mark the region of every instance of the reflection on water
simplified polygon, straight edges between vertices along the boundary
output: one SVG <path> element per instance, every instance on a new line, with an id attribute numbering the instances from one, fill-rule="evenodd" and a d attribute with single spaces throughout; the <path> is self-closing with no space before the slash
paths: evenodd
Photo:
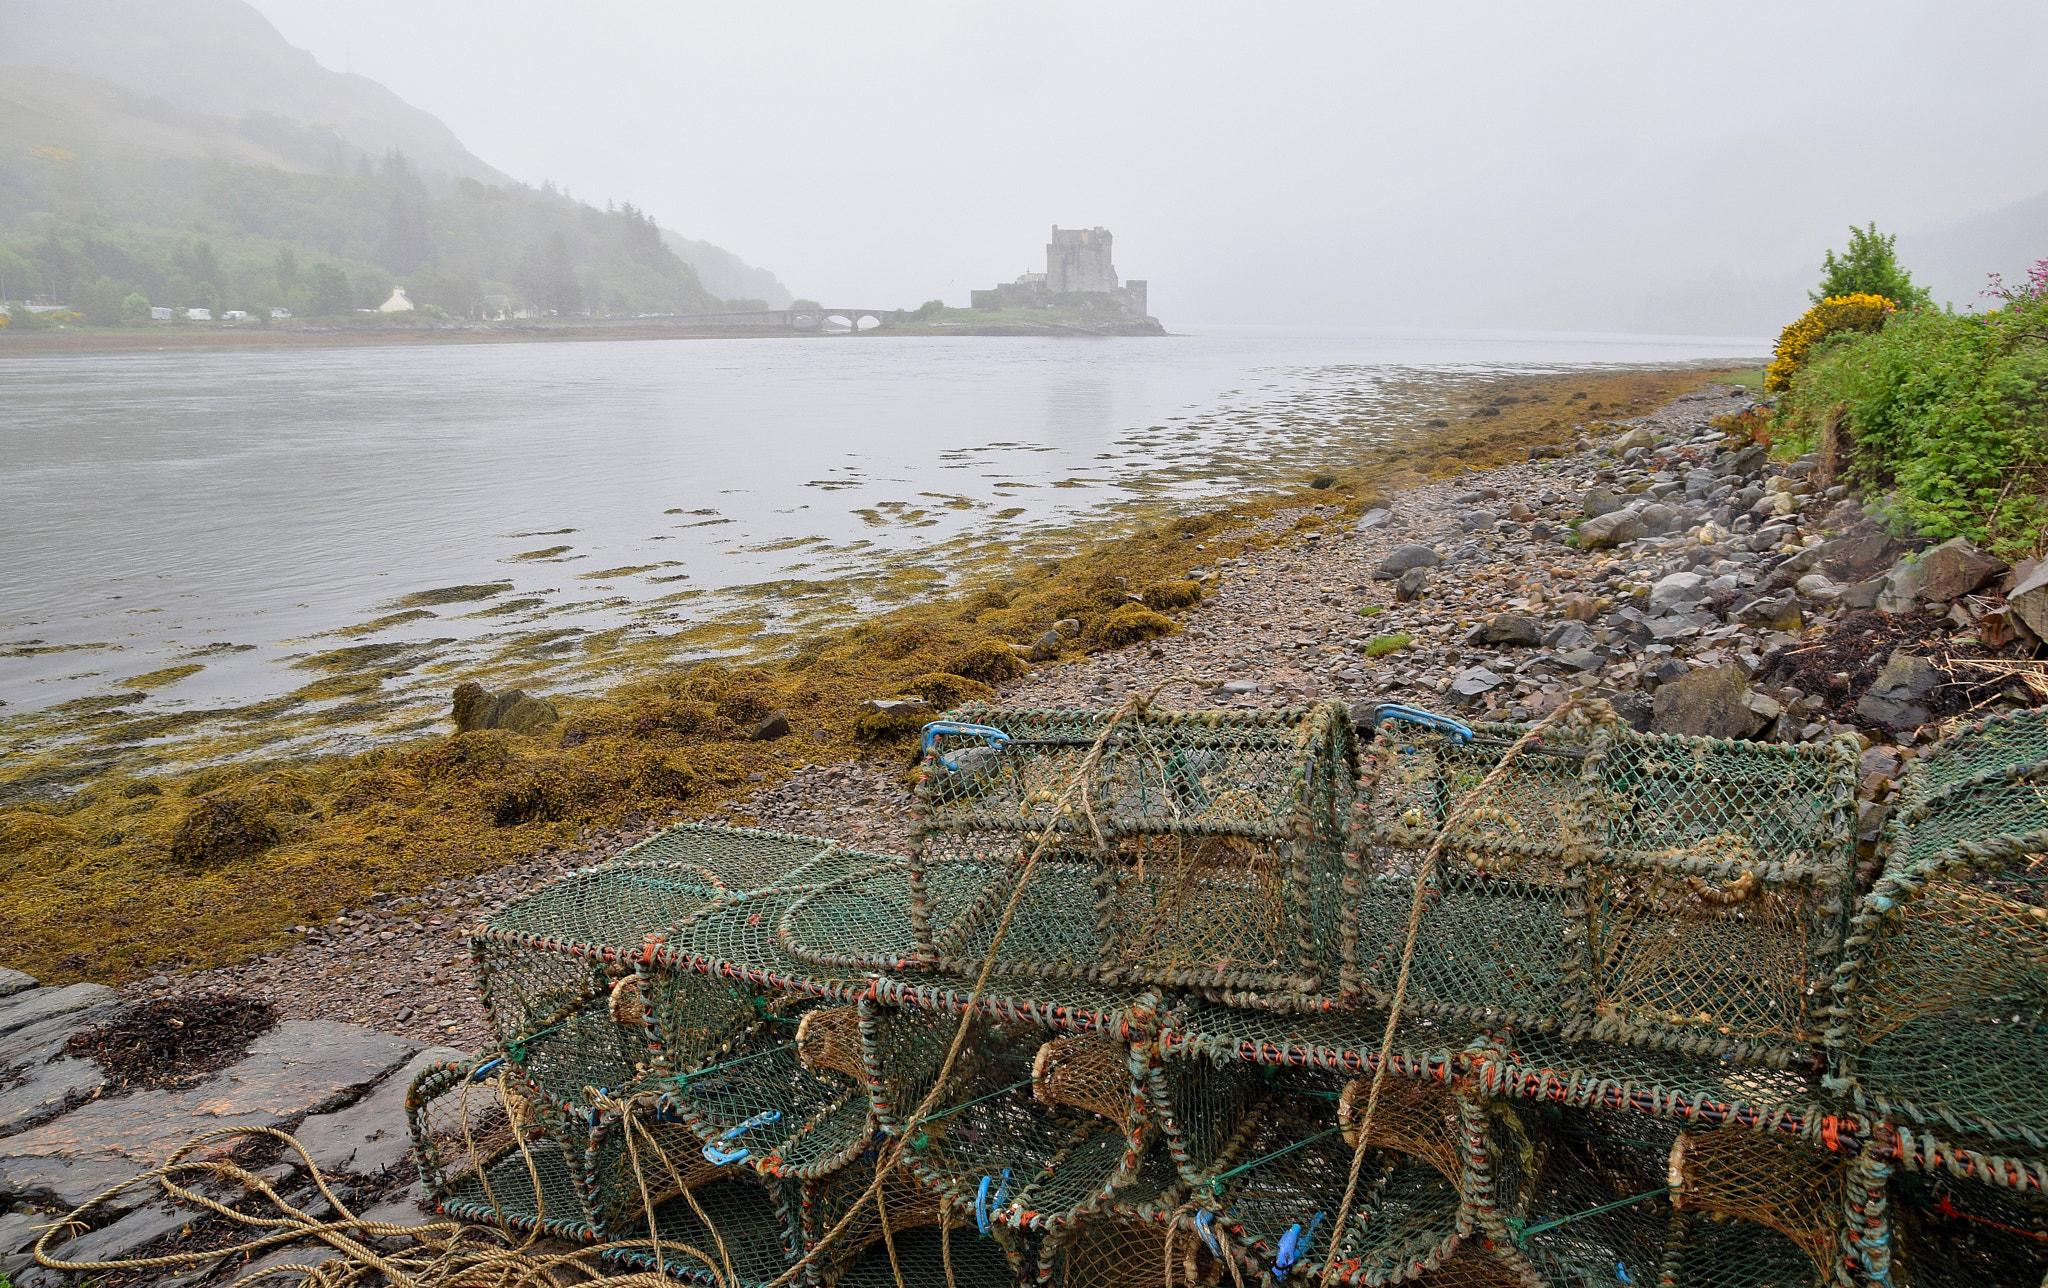
<path id="1" fill-rule="evenodd" d="M 304 686 L 309 655 L 373 648 L 434 678 L 506 654 L 584 656 L 619 633 L 704 631 L 707 648 L 743 633 L 800 629 L 943 578 L 967 552 L 1010 549 L 1018 536 L 1113 512 L 1134 497 L 1219 492 L 1261 485 L 1408 427 L 1380 387 L 1431 373 L 1736 358 L 1759 352 L 1760 342 L 1329 332 L 1217 331 L 1165 339 L 914 338 L 612 342 L 25 356 L 0 359 L 8 414 L 1 426 L 0 696 L 8 715 L 115 692 L 140 675 L 160 705 L 241 703 Z"/>

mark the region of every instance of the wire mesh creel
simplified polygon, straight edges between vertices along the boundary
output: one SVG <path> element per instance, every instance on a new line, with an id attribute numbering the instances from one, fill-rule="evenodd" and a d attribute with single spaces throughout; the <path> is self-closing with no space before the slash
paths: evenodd
<path id="1" fill-rule="evenodd" d="M 1276 997 L 1292 1003 L 1335 1004 L 1340 956 L 1343 836 L 1359 760 L 1347 708 L 1331 701 L 1305 710 L 1253 712 L 1139 712 L 1121 717 L 1091 761 L 1110 716 L 1103 712 L 964 709 L 958 718 L 1000 735 L 945 733 L 934 737 L 920 768 L 911 856 L 912 919 L 919 960 L 956 975 L 977 972 L 1020 869 L 1044 835 L 1054 838 L 1001 947 L 997 969 L 1006 973 L 1127 987 L 1164 986 Z M 960 905 L 947 896 L 963 884 L 970 896 Z M 1079 793 L 1065 790 L 1083 772 Z"/>

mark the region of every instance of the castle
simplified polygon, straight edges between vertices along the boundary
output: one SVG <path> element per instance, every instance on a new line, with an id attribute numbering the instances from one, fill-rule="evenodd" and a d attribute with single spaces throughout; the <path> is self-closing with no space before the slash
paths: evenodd
<path id="1" fill-rule="evenodd" d="M 1120 286 L 1112 257 L 1112 233 L 1099 226 L 1092 229 L 1062 229 L 1054 225 L 1046 251 L 1046 271 L 1023 273 L 1013 282 L 971 292 L 971 306 L 982 311 L 1047 308 L 1057 304 L 1086 304 L 1100 301 L 1103 296 L 1137 318 L 1147 317 L 1147 281 L 1134 279 Z"/>

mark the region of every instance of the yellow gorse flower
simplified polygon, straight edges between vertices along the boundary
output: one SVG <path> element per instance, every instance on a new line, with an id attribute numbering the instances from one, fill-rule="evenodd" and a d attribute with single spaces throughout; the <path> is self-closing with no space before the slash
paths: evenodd
<path id="1" fill-rule="evenodd" d="M 1775 394 L 1789 389 L 1794 376 L 1803 365 L 1812 346 L 1828 334 L 1846 330 L 1873 332 L 1879 331 L 1896 307 L 1893 301 L 1881 295 L 1859 293 L 1825 298 L 1782 331 L 1774 351 L 1774 359 L 1765 370 L 1765 389 Z"/>

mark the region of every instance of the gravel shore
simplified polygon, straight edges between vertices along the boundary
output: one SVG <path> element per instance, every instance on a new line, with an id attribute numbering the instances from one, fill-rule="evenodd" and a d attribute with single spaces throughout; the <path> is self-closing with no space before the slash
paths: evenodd
<path id="1" fill-rule="evenodd" d="M 1895 551 L 1855 505 L 1808 481 L 1806 463 L 1781 467 L 1715 429 L 1715 421 L 1754 406 L 1740 388 L 1708 387 L 1621 427 L 1629 432 L 1564 455 L 1461 476 L 1401 493 L 1361 520 L 1324 506 L 1325 527 L 1296 529 L 1304 509 L 1265 520 L 1273 545 L 1245 559 L 1212 557 L 1243 531 L 1188 540 L 1189 566 L 1209 591 L 1176 636 L 1037 670 L 1002 689 L 999 703 L 1029 707 L 1105 706 L 1180 677 L 1195 677 L 1160 694 L 1160 705 L 1180 709 L 1296 706 L 1331 696 L 1349 702 L 1361 719 L 1376 702 L 1399 701 L 1475 719 L 1536 719 L 1578 690 L 1606 696 L 1639 727 L 1674 719 L 1734 721 L 1736 735 L 1806 742 L 1862 729 L 1873 794 L 1925 730 L 1902 724 L 1890 732 L 1854 715 L 1881 682 L 1864 673 L 1854 690 L 1804 692 L 1772 681 L 1803 641 L 1823 640 L 1882 586 L 1853 564 Z M 299 933 L 300 946 L 248 966 L 136 983 L 131 997 L 222 991 L 268 999 L 287 1018 L 352 1020 L 417 1039 L 474 1049 L 489 1040 L 469 976 L 465 931 L 519 892 L 562 872 L 605 860 L 661 826 L 655 821 L 638 830 L 587 834 L 580 847 L 437 888 L 424 904 L 372 906 Z M 909 834 L 903 753 L 864 762 L 811 767 L 760 789 L 709 820 L 829 837 L 872 851 L 902 852 Z M 1906 638 L 1937 628 L 1962 632 L 1986 604 L 1959 595 L 1957 605 L 1915 605 L 1917 626 L 1870 634 Z M 1616 531 L 1616 547 L 1583 550 L 1565 540 L 1575 521 Z M 1691 673 L 1736 677 L 1724 693 L 1675 702 Z M 1596 510 L 1634 517 L 1594 525 Z"/>

